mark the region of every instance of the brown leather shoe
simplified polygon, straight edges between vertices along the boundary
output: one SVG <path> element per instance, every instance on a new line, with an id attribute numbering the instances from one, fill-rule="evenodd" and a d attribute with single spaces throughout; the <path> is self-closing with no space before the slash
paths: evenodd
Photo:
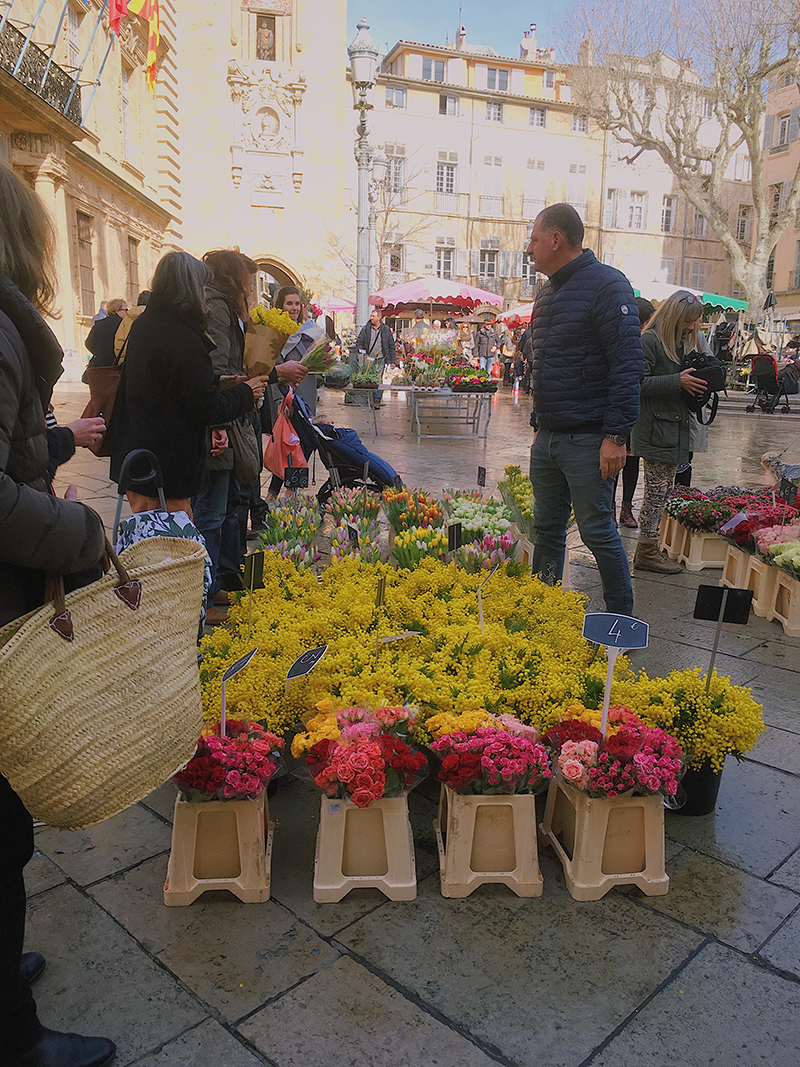
<path id="1" fill-rule="evenodd" d="M 207 607 L 206 614 L 206 625 L 215 625 L 226 622 L 228 615 L 227 611 L 215 606 Z"/>
<path id="2" fill-rule="evenodd" d="M 638 528 L 638 524 L 633 514 L 631 504 L 624 501 L 621 506 L 619 524 L 632 529 Z"/>
<path id="3" fill-rule="evenodd" d="M 214 596 L 213 601 L 214 605 L 221 606 L 227 609 L 230 605 L 230 594 L 224 590 L 219 590 Z"/>

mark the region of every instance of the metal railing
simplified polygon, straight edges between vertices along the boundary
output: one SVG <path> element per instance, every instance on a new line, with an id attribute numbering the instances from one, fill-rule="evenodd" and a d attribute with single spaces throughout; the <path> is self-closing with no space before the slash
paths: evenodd
<path id="1" fill-rule="evenodd" d="M 75 82 L 62 68 L 51 62 L 48 70 L 48 54 L 30 41 L 25 48 L 26 36 L 8 21 L 0 33 L 0 67 L 13 75 L 15 79 L 76 125 L 80 125 L 82 120 L 80 92 L 72 93 Z"/>
<path id="2" fill-rule="evenodd" d="M 436 191 L 436 210 L 440 212 L 449 213 L 458 213 L 458 193 L 452 193 L 440 192 Z"/>
<path id="3" fill-rule="evenodd" d="M 503 216 L 503 196 L 494 196 L 480 195 L 480 200 L 479 213 L 486 216 L 499 217 Z"/>

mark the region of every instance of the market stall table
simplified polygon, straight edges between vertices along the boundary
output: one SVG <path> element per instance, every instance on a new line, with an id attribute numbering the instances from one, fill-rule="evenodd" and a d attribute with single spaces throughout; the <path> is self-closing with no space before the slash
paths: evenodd
<path id="1" fill-rule="evenodd" d="M 409 420 L 416 428 L 418 441 L 423 437 L 433 438 L 464 439 L 481 436 L 486 440 L 492 411 L 490 402 L 495 392 L 455 392 L 448 388 L 435 389 L 413 388 L 408 389 L 410 401 Z M 431 404 L 438 407 L 443 406 L 445 410 L 428 417 L 428 421 L 434 420 L 439 421 L 450 420 L 458 422 L 471 429 L 469 433 L 453 433 L 443 434 L 423 433 L 420 405 Z"/>

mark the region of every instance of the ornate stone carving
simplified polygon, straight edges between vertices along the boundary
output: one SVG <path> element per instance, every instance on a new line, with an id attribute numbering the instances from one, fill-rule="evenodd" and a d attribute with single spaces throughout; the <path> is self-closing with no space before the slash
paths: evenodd
<path id="1" fill-rule="evenodd" d="M 292 0 L 242 0 L 241 6 L 243 10 L 258 14 L 292 15 Z"/>
<path id="2" fill-rule="evenodd" d="M 282 206 L 283 193 L 290 191 L 289 175 L 295 189 L 299 190 L 302 179 L 302 152 L 297 139 L 297 115 L 306 87 L 304 76 L 280 65 L 259 63 L 243 65 L 231 60 L 228 65 L 227 77 L 234 106 L 234 132 L 232 144 L 232 179 L 234 186 L 239 187 L 244 179 L 251 190 L 251 202 L 256 206 Z M 266 175 L 272 186 L 262 185 Z M 265 155 L 270 157 L 270 167 L 265 164 Z"/>

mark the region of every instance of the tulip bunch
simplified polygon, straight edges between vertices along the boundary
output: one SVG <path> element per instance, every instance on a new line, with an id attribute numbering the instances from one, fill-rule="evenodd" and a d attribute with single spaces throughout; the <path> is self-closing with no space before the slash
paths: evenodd
<path id="1" fill-rule="evenodd" d="M 415 568 L 424 558 L 444 559 L 448 550 L 448 538 L 442 530 L 434 528 L 413 527 L 408 530 L 397 534 L 393 547 L 393 552 L 399 567 L 404 568 Z"/>
<path id="2" fill-rule="evenodd" d="M 396 534 L 414 527 L 441 527 L 444 522 L 444 514 L 442 506 L 436 500 L 419 489 L 401 489 L 387 488 L 383 494 L 383 503 L 390 526 Z"/>
<path id="3" fill-rule="evenodd" d="M 346 558 L 359 559 L 366 563 L 380 563 L 379 529 L 377 521 L 359 518 L 348 520 L 341 520 L 332 532 L 330 544 L 330 558 L 332 564 Z M 352 542 L 349 530 L 351 526 L 357 528 L 359 535 L 359 542 L 357 548 Z"/>
<path id="4" fill-rule="evenodd" d="M 369 491 L 365 494 L 363 489 L 342 487 L 333 491 L 327 506 L 327 510 L 337 524 L 343 520 L 349 521 L 358 517 L 377 520 L 379 516 L 381 504 L 381 497 Z"/>
<path id="5" fill-rule="evenodd" d="M 510 536 L 494 537 L 487 535 L 480 541 L 476 541 L 459 549 L 456 556 L 458 563 L 466 570 L 471 573 L 476 573 L 482 570 L 490 571 L 500 564 L 513 560 L 517 543 Z"/>

